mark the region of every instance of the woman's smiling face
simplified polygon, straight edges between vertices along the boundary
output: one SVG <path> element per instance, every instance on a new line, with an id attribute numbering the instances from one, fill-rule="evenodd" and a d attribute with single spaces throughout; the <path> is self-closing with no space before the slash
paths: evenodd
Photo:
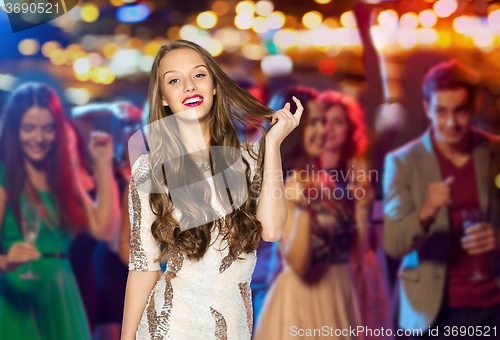
<path id="1" fill-rule="evenodd" d="M 197 119 L 203 119 L 211 110 L 213 102 L 213 97 L 216 93 L 214 86 L 212 77 L 202 56 L 192 49 L 185 48 L 172 51 L 165 55 L 160 62 L 161 90 L 163 98 L 163 105 L 169 106 L 173 113 L 175 114 L 195 108 Z"/>

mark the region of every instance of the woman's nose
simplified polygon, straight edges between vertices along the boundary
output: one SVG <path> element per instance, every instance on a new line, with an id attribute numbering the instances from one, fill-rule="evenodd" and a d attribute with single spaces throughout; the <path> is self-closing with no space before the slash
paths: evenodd
<path id="1" fill-rule="evenodd" d="M 37 130 L 35 133 L 35 141 L 40 143 L 44 141 L 44 137 L 43 132 L 42 130 Z"/>
<path id="2" fill-rule="evenodd" d="M 187 91 L 185 92 L 192 91 L 196 90 L 196 87 L 192 81 L 186 81 L 185 84 L 185 89 L 183 90 Z"/>

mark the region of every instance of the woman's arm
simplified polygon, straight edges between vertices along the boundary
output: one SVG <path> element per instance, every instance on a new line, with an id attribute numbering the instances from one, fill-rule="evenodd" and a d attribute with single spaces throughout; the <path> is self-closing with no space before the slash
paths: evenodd
<path id="1" fill-rule="evenodd" d="M 298 126 L 303 112 L 303 107 L 300 101 L 296 97 L 292 97 L 298 107 L 294 115 L 290 111 L 290 104 L 286 103 L 283 109 L 276 111 L 273 115 L 271 123 L 272 125 L 265 138 L 264 174 L 259 202 L 257 209 L 256 217 L 261 221 L 263 229 L 262 236 L 262 240 L 270 242 L 274 242 L 280 239 L 282 235 L 284 225 L 287 219 L 288 213 L 287 204 L 284 192 L 282 170 L 281 165 L 280 146 L 282 142 L 290 132 Z"/>
<path id="2" fill-rule="evenodd" d="M 369 174 L 369 164 L 367 160 L 363 158 L 351 159 L 350 162 L 356 174 L 356 181 L 354 184 L 354 191 L 355 209 L 354 214 L 356 227 L 355 232 L 351 240 L 350 254 L 353 259 L 359 262 L 363 260 L 364 253 L 367 246 L 368 235 L 371 225 L 369 213 L 374 197 L 373 189 L 371 186 L 371 178 L 366 174 Z"/>
<path id="3" fill-rule="evenodd" d="M 264 163 L 264 173 L 259 201 L 256 214 L 256 218 L 261 222 L 263 228 L 262 239 L 268 242 L 274 242 L 279 240 L 283 232 L 283 227 L 287 219 L 288 212 L 281 173 L 282 173 L 280 151 L 280 144 L 266 141 Z"/>
<path id="4" fill-rule="evenodd" d="M 124 312 L 123 316 L 121 340 L 135 340 L 138 327 L 143 311 L 147 303 L 149 296 L 157 281 L 158 277 L 158 271 L 129 271 L 127 282 L 124 306 Z"/>
<path id="5" fill-rule="evenodd" d="M 285 224 L 283 236 L 280 241 L 280 247 L 284 258 L 290 265 L 294 271 L 301 275 L 305 275 L 308 271 L 310 267 L 311 257 L 311 230 L 310 226 L 311 218 L 308 207 L 308 203 L 305 199 L 301 199 L 299 195 L 303 188 L 302 183 L 289 181 L 285 187 L 287 199 L 286 201 L 289 209 L 292 213 L 288 215 L 287 220 Z"/>
<path id="6" fill-rule="evenodd" d="M 84 202 L 85 210 L 88 218 L 90 231 L 95 238 L 105 241 L 110 241 L 113 236 L 114 228 L 120 215 L 119 196 L 118 186 L 113 175 L 113 168 L 112 164 L 113 150 L 111 135 L 98 132 L 93 132 L 91 141 L 89 145 L 89 151 L 95 163 L 95 170 L 97 178 L 97 197 L 95 205 L 81 183 L 77 180 L 79 191 Z"/>
<path id="7" fill-rule="evenodd" d="M 160 247 L 151 232 L 151 226 L 155 219 L 156 215 L 149 213 L 150 209 L 149 198 L 150 193 L 139 189 L 137 183 L 144 183 L 145 187 L 149 187 L 151 180 L 143 175 L 148 173 L 149 164 L 149 160 L 148 156 L 141 156 L 134 164 L 132 170 L 132 176 L 129 184 L 128 197 L 130 234 L 129 253 L 129 274 L 127 283 L 122 329 L 122 340 L 135 339 L 135 335 L 137 331 L 142 313 L 147 303 L 149 296 L 157 281 L 160 268 L 160 264 L 156 260 L 160 254 Z"/>

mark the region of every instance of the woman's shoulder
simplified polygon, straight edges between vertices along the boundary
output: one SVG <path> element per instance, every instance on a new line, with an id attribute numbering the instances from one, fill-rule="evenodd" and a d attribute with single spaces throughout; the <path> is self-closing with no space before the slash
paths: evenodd
<path id="1" fill-rule="evenodd" d="M 150 177 L 150 156 L 149 154 L 146 154 L 142 155 L 133 163 L 131 171 L 131 180 L 133 180 L 136 184 L 140 184 L 146 182 Z"/>

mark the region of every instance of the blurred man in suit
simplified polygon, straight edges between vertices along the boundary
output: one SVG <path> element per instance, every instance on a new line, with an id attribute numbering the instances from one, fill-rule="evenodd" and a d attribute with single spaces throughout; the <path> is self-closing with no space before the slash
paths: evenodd
<path id="1" fill-rule="evenodd" d="M 420 138 L 387 155 L 385 162 L 384 184 L 384 247 L 389 256 L 403 260 L 399 274 L 400 280 L 400 303 L 399 326 L 404 329 L 422 329 L 422 334 L 416 338 L 450 339 L 455 337 L 470 338 L 481 335 L 500 336 L 500 190 L 494 183 L 500 184 L 500 143 L 498 138 L 475 129 L 471 122 L 478 108 L 478 78 L 475 72 L 453 60 L 436 65 L 428 72 L 423 82 L 424 108 L 432 125 Z M 467 329 L 461 326 L 474 326 Z"/>

